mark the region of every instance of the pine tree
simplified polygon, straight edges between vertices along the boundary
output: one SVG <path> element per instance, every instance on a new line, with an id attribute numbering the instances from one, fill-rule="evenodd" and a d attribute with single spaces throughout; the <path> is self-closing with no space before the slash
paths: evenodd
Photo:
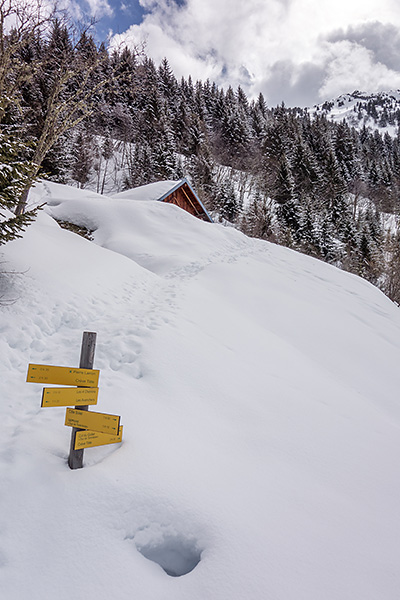
<path id="1" fill-rule="evenodd" d="M 294 191 L 297 197 L 307 200 L 311 198 L 315 198 L 317 186 L 319 179 L 319 171 L 318 164 L 307 144 L 300 137 L 295 140 L 293 153 L 291 163 L 291 169 L 294 181 Z"/>
<path id="2" fill-rule="evenodd" d="M 241 222 L 241 228 L 247 235 L 258 238 L 275 241 L 275 236 L 273 230 L 273 216 L 270 203 L 268 203 L 265 197 L 263 197 L 259 190 L 257 190 L 252 201 L 244 213 Z"/>
<path id="3" fill-rule="evenodd" d="M 400 230 L 398 227 L 396 235 L 390 238 L 387 247 L 388 258 L 384 272 L 384 281 L 383 290 L 391 300 L 392 300 L 398 305 L 400 305 Z"/>
<path id="4" fill-rule="evenodd" d="M 80 131 L 76 139 L 74 146 L 74 162 L 72 168 L 72 178 L 78 182 L 80 188 L 84 188 L 90 177 L 90 173 L 93 166 L 93 155 L 92 155 L 90 139 L 88 139 L 88 133 Z"/>
<path id="5" fill-rule="evenodd" d="M 374 284 L 376 284 L 383 269 L 383 262 L 384 258 L 383 249 L 383 231 L 381 226 L 379 213 L 369 209 L 361 215 L 358 222 L 359 234 L 358 261 L 355 268 L 356 272 L 361 276 Z"/>
<path id="6" fill-rule="evenodd" d="M 37 208 L 30 209 L 22 215 L 16 216 L 12 214 L 16 207 L 21 194 L 25 187 L 32 184 L 31 175 L 31 167 L 29 159 L 26 158 L 29 153 L 29 149 L 16 137 L 0 132 L 0 246 L 14 239 L 22 237 L 22 233 L 28 225 L 34 221 L 37 213 Z"/>
<path id="7" fill-rule="evenodd" d="M 347 189 L 346 183 L 341 172 L 339 164 L 332 149 L 328 148 L 325 160 L 322 185 L 321 187 L 329 217 L 336 228 L 340 231 L 346 220 L 351 218 L 345 196 Z"/>
<path id="8" fill-rule="evenodd" d="M 158 69 L 158 73 L 159 89 L 162 96 L 166 102 L 168 106 L 169 111 L 174 112 L 176 104 L 178 91 L 178 84 L 167 59 L 164 57 Z"/>
<path id="9" fill-rule="evenodd" d="M 303 252 L 314 256 L 318 254 L 316 247 L 314 220 L 315 214 L 311 202 L 307 201 L 300 206 L 299 228 L 298 226 L 297 236 L 300 243 L 300 248 Z"/>
<path id="10" fill-rule="evenodd" d="M 334 152 L 344 181 L 349 183 L 357 174 L 357 170 L 358 162 L 356 158 L 356 149 L 354 145 L 354 140 L 350 128 L 345 122 L 340 122 L 335 129 Z"/>
<path id="11" fill-rule="evenodd" d="M 337 244 L 335 243 L 334 230 L 331 222 L 327 214 L 322 212 L 315 221 L 314 226 L 314 238 L 318 251 L 324 260 L 328 262 L 332 262 L 336 259 L 338 254 L 337 249 Z"/>
<path id="12" fill-rule="evenodd" d="M 158 179 L 155 175 L 156 169 L 154 163 L 154 154 L 151 147 L 147 142 L 132 144 L 127 154 L 127 171 L 124 183 L 125 189 L 129 189 L 153 182 Z"/>
<path id="13" fill-rule="evenodd" d="M 239 212 L 240 206 L 236 194 L 233 183 L 230 179 L 223 181 L 218 190 L 216 200 L 216 205 L 218 206 L 221 217 L 231 222 L 234 222 Z"/>

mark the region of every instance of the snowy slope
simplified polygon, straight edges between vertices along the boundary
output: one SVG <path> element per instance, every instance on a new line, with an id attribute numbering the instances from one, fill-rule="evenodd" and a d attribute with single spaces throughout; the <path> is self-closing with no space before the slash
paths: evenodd
<path id="1" fill-rule="evenodd" d="M 7 277 L 9 305 L 1 306 L 1 336 L 0 559 L 0 588 L 6 600 L 66 599 L 175 600 L 311 600 L 398 599 L 400 534 L 399 504 L 400 422 L 400 317 L 398 308 L 367 282 L 300 254 L 243 235 L 235 230 L 197 220 L 174 206 L 155 202 L 128 202 L 51 184 L 37 187 L 33 199 L 49 202 L 23 239 L 8 244 L 3 251 L 6 268 L 22 274 Z M 85 450 L 85 469 L 70 471 L 66 464 L 70 435 L 62 408 L 40 409 L 41 385 L 25 383 L 28 362 L 74 366 L 78 363 L 81 337 L 84 330 L 98 332 L 95 367 L 101 369 L 98 411 L 119 414 L 124 428 L 123 444 Z M 84 225 L 93 231 L 94 243 L 59 228 L 52 217 Z"/>

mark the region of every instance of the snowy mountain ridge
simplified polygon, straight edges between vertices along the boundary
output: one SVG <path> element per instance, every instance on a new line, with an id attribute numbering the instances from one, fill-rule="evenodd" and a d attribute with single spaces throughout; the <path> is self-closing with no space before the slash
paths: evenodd
<path id="1" fill-rule="evenodd" d="M 400 408 L 399 400 L 400 310 L 367 281 L 294 251 L 246 236 L 232 228 L 200 221 L 173 205 L 156 202 L 130 202 L 47 182 L 35 188 L 31 201 L 48 203 L 23 237 L 4 246 L 3 259 L 11 275 L 4 275 L 5 293 L 14 303 L 0 306 L 0 422 L 3 430 L 0 439 L 0 587 L 6 600 L 93 598 L 106 600 L 117 594 L 120 600 L 235 600 L 376 599 L 397 600 L 400 582 L 398 566 L 400 531 L 399 506 Z M 71 471 L 67 466 L 70 432 L 64 425 L 64 409 L 40 407 L 41 385 L 25 383 L 28 363 L 77 366 L 83 330 L 98 332 L 94 367 L 101 370 L 98 411 L 120 415 L 124 430 L 122 444 L 86 449 L 83 470 Z M 93 242 L 60 228 L 55 218 L 91 229 Z"/>
<path id="2" fill-rule="evenodd" d="M 324 115 L 332 121 L 337 122 L 344 120 L 350 125 L 360 130 L 365 126 L 371 129 L 377 129 L 383 133 L 387 132 L 393 137 L 396 135 L 400 124 L 400 90 L 393 90 L 385 92 L 379 92 L 375 94 L 369 94 L 358 91 L 351 93 L 339 95 L 336 99 L 316 105 L 309 109 L 310 114 L 317 115 Z"/>

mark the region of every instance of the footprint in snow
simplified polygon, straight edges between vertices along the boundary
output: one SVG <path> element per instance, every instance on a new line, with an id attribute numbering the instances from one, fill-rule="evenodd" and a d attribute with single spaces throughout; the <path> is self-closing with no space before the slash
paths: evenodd
<path id="1" fill-rule="evenodd" d="M 188 574 L 198 565 L 201 559 L 201 550 L 196 539 L 191 537 L 188 537 L 172 528 L 154 524 L 137 532 L 133 539 L 137 549 L 144 557 L 158 564 L 169 576 L 178 577 Z"/>

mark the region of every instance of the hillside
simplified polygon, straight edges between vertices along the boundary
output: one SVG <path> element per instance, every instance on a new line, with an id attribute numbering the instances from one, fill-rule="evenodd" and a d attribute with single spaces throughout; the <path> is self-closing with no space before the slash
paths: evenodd
<path id="1" fill-rule="evenodd" d="M 172 205 L 114 199 L 46 182 L 36 188 L 33 199 L 48 203 L 23 237 L 4 246 L 4 268 L 15 275 L 3 275 L 3 304 L 1 308 L 0 372 L 2 430 L 0 456 L 0 589 L 7 600 L 92 598 L 130 600 L 243 600 L 376 599 L 397 600 L 400 581 L 397 563 L 400 536 L 399 503 L 400 409 L 399 405 L 400 315 L 398 308 L 368 282 L 316 260 L 267 242 L 248 238 L 235 229 L 199 221 Z M 82 334 L 84 330 L 98 332 L 95 367 L 101 370 L 98 411 L 121 415 L 124 431 L 122 444 L 85 450 L 85 468 L 73 472 L 66 465 L 70 436 L 62 408 L 40 409 L 41 385 L 25 383 L 28 362 L 77 366 Z M 91 231 L 93 242 L 60 228 L 52 217 L 73 222 Z"/>
<path id="2" fill-rule="evenodd" d="M 280 244 L 364 277 L 400 304 L 400 257 L 397 218 L 400 194 L 400 153 L 398 93 L 368 96 L 357 91 L 309 111 L 304 108 L 270 107 L 262 94 L 248 99 L 242 87 L 222 89 L 210 79 L 193 81 L 191 75 L 178 80 L 165 57 L 158 66 L 139 48 L 108 48 L 106 43 L 97 43 L 87 30 L 75 36 L 65 22 L 52 15 L 46 27 L 36 32 L 35 18 L 28 19 L 15 38 L 4 30 L 2 47 L 16 50 L 3 53 L 5 78 L 0 100 L 0 205 L 17 212 L 16 222 L 0 223 L 0 245 L 13 236 L 7 228 L 23 227 L 31 216 L 26 210 L 27 193 L 36 176 L 110 195 L 149 183 L 186 177 L 215 221 L 227 222 L 247 235 Z"/>

